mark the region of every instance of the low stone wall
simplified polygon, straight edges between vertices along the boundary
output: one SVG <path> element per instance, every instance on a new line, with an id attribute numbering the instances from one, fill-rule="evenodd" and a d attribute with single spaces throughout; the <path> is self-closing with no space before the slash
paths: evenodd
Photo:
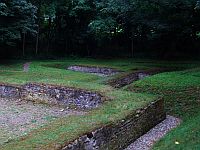
<path id="1" fill-rule="evenodd" d="M 166 115 L 164 111 L 164 103 L 162 99 L 152 103 L 148 106 L 140 110 L 138 110 L 132 114 L 128 116 L 119 122 L 118 123 L 103 127 L 92 132 L 88 134 L 84 135 L 70 143 L 65 146 L 62 150 L 122 150 L 125 148 L 138 138 L 144 134 L 156 125 L 162 121 L 166 118 Z"/>
<path id="2" fill-rule="evenodd" d="M 122 76 L 111 80 L 107 82 L 109 83 L 108 84 L 115 88 L 120 88 L 122 87 L 130 84 L 134 81 L 140 80 L 146 77 L 160 73 L 164 72 L 169 71 L 169 69 L 165 69 L 155 68 L 156 69 L 143 70 L 135 71 L 133 72 Z"/>
<path id="3" fill-rule="evenodd" d="M 42 84 L 29 83 L 29 84 L 24 85 L 17 87 L 19 86 L 10 85 L 0 84 L 0 97 L 11 98 L 19 98 L 27 100 L 35 101 L 36 102 L 49 104 L 54 105 L 58 105 L 71 108 L 85 109 L 89 109 L 98 107 L 102 102 L 103 100 L 102 96 L 98 93 L 83 90 L 59 86 L 50 85 Z"/>
<path id="4" fill-rule="evenodd" d="M 102 76 L 109 76 L 119 73 L 120 71 L 115 69 L 103 67 L 96 67 L 86 66 L 82 66 L 74 65 L 76 66 L 72 66 L 68 67 L 68 70 L 83 72 L 87 73 L 91 73 L 96 74 Z"/>
<path id="5" fill-rule="evenodd" d="M 0 84 L 0 97 L 7 98 L 21 98 L 21 87 L 15 86 L 17 85 L 12 85 Z"/>
<path id="6" fill-rule="evenodd" d="M 58 86 L 49 85 L 43 84 L 44 85 L 38 84 L 31 84 L 31 83 L 23 86 L 22 95 L 23 99 L 26 99 L 35 101 L 39 101 L 52 104 L 67 106 L 72 107 L 76 107 L 86 109 L 95 108 L 99 106 L 102 102 L 102 97 L 100 94 L 93 92 L 83 90 L 79 89 L 76 89 Z"/>
<path id="7" fill-rule="evenodd" d="M 122 150 L 132 143 L 134 141 L 166 118 L 166 115 L 164 109 L 164 103 L 161 98 L 159 101 L 153 102 L 144 108 L 134 111 L 129 116 L 125 116 L 123 120 L 118 121 L 117 123 L 104 126 L 91 132 L 84 135 L 65 145 L 61 150 Z M 11 98 L 20 98 L 28 100 L 43 102 L 50 104 L 63 105 L 67 107 L 73 105 L 74 107 L 88 109 L 98 107 L 102 102 L 102 96 L 98 93 L 83 90 L 79 89 L 75 89 L 66 87 L 50 85 L 42 84 L 31 83 L 24 85 L 20 86 L 0 84 L 0 97 Z"/>

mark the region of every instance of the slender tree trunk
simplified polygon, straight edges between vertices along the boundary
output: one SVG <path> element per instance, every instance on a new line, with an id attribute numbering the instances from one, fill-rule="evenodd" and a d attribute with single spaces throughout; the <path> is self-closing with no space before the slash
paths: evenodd
<path id="1" fill-rule="evenodd" d="M 65 42 L 65 50 L 66 54 L 70 53 L 68 51 L 68 41 L 66 37 Z"/>
<path id="2" fill-rule="evenodd" d="M 48 31 L 48 37 L 47 50 L 47 54 L 48 56 L 50 46 L 50 42 L 51 30 L 51 17 L 49 17 Z"/>
<path id="3" fill-rule="evenodd" d="M 37 38 L 36 36 L 36 41 L 35 54 L 38 55 L 38 50 L 39 38 L 39 27 L 38 25 Z"/>
<path id="4" fill-rule="evenodd" d="M 90 52 L 88 44 L 86 44 L 87 53 L 88 57 L 90 56 Z"/>
<path id="5" fill-rule="evenodd" d="M 133 59 L 134 55 L 134 41 L 132 37 L 131 42 L 131 56 Z"/>
<path id="6" fill-rule="evenodd" d="M 23 36 L 23 48 L 22 51 L 24 57 L 25 55 L 25 44 L 26 36 L 24 31 Z"/>
<path id="7" fill-rule="evenodd" d="M 49 40 L 48 40 L 46 53 L 47 53 L 48 56 L 50 44 Z"/>

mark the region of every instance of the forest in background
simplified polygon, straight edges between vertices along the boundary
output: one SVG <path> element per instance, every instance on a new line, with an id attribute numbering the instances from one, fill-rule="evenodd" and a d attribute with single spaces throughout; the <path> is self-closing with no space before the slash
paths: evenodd
<path id="1" fill-rule="evenodd" d="M 198 58 L 200 55 L 200 1 L 194 0 L 0 0 L 0 57 L 22 57 L 31 56 L 35 57 L 42 56 L 82 56 L 125 57 L 152 57 L 164 59 L 175 58 Z"/>

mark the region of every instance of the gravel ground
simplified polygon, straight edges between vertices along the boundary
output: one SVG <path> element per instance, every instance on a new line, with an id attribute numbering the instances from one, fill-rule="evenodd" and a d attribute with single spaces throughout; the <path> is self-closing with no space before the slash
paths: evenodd
<path id="1" fill-rule="evenodd" d="M 87 66 L 89 67 L 85 66 L 71 66 L 67 68 L 69 70 L 81 72 L 88 73 L 103 77 L 106 77 L 114 75 L 120 72 L 120 71 L 110 68 L 100 67 L 95 67 Z"/>
<path id="2" fill-rule="evenodd" d="M 84 114 L 84 112 L 69 110 L 65 110 L 61 108 L 57 107 L 50 107 L 46 105 L 39 104 L 35 104 L 31 102 L 9 99 L 0 98 L 0 145 L 13 139 L 17 137 L 25 135 L 32 130 L 37 128 L 47 123 L 56 119 L 57 118 L 66 116 L 71 115 L 80 115 Z"/>
<path id="3" fill-rule="evenodd" d="M 156 126 L 144 135 L 139 138 L 133 143 L 130 145 L 125 149 L 123 150 L 150 150 L 154 143 L 159 140 L 165 135 L 172 129 L 178 126 L 181 122 L 181 120 L 172 116 L 167 116 L 167 118 L 162 122 Z"/>

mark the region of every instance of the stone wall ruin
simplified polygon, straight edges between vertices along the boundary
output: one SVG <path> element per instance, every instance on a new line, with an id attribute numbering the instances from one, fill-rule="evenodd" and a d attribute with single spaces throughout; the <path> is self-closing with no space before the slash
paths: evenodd
<path id="1" fill-rule="evenodd" d="M 68 143 L 62 150 L 122 150 L 125 148 L 138 138 L 147 132 L 156 125 L 162 121 L 166 118 L 166 115 L 164 109 L 164 102 L 161 98 L 159 101 L 153 102 L 145 108 L 138 110 L 130 115 L 126 117 L 122 120 L 115 124 L 108 125 L 100 128 L 90 133 L 84 135 L 80 137 L 72 142 Z"/>
<path id="2" fill-rule="evenodd" d="M 96 92 L 93 92 L 80 89 L 71 88 L 67 87 L 50 85 L 44 84 L 29 83 L 21 86 L 12 85 L 0 84 L 0 97 L 9 98 L 14 98 L 34 101 L 35 102 L 44 103 L 52 105 L 57 105 L 65 107 L 83 109 L 88 109 L 97 108 L 102 102 L 103 100 L 102 95 Z"/>
<path id="3" fill-rule="evenodd" d="M 120 71 L 112 68 L 100 67 L 84 66 L 79 65 L 75 65 L 73 66 L 69 66 L 67 69 L 69 70 L 82 72 L 86 73 L 90 73 L 95 74 L 101 76 L 111 76 L 116 74 L 120 72 L 122 71 Z"/>

